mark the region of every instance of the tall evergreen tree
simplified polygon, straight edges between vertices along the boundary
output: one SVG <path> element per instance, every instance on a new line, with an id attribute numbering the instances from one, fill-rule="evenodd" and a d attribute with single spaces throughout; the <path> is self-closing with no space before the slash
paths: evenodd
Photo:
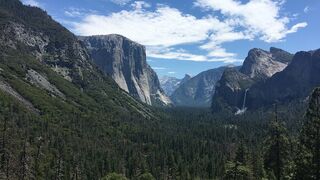
<path id="1" fill-rule="evenodd" d="M 241 142 L 236 152 L 236 154 L 234 162 L 227 162 L 226 166 L 225 179 L 236 180 L 241 180 L 250 179 L 250 177 L 252 173 L 250 168 L 247 163 L 248 161 L 248 153 L 247 149 L 243 143 Z"/>
<path id="2" fill-rule="evenodd" d="M 311 97 L 308 110 L 307 109 L 306 119 L 300 135 L 300 144 L 298 153 L 296 161 L 297 169 L 296 167 L 295 179 L 316 179 L 316 180 L 320 179 L 320 88 L 316 88 Z"/>
<path id="3" fill-rule="evenodd" d="M 277 112 L 276 110 L 275 116 L 276 115 L 274 120 L 270 123 L 268 132 L 268 136 L 266 140 L 266 148 L 264 162 L 265 168 L 266 168 L 269 179 L 275 179 L 279 180 L 283 179 L 287 179 L 287 171 L 290 163 L 289 159 L 290 151 L 290 142 L 287 131 L 286 127 L 285 127 L 283 122 L 278 121 Z"/>

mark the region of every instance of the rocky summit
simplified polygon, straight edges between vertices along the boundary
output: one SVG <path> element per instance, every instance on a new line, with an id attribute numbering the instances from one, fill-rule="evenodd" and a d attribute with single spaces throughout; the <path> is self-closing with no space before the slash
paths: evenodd
<path id="1" fill-rule="evenodd" d="M 218 83 L 216 88 L 216 92 L 213 99 L 212 107 L 214 111 L 219 111 L 222 109 L 228 109 L 234 112 L 244 110 L 249 102 L 244 99 L 251 91 L 251 87 L 256 85 L 258 86 L 262 83 L 281 72 L 289 65 L 290 65 L 293 57 L 293 55 L 283 50 L 276 48 L 270 48 L 270 51 L 266 51 L 258 48 L 253 48 L 255 49 L 250 50 L 243 64 L 239 70 L 233 68 L 233 69 L 228 68 L 224 73 Z"/>
<path id="2" fill-rule="evenodd" d="M 244 74 L 249 76 L 251 78 L 259 80 L 262 79 L 266 79 L 270 77 L 276 73 L 282 71 L 287 65 L 289 61 L 281 56 L 285 56 L 281 54 L 285 51 L 278 50 L 278 51 L 274 48 L 271 49 L 271 52 L 265 51 L 264 50 L 255 48 L 255 49 L 250 50 L 247 57 L 244 62 L 242 68 L 241 66 L 240 72 Z"/>
<path id="3" fill-rule="evenodd" d="M 151 67 L 147 64 L 145 47 L 120 35 L 111 34 L 111 35 L 84 37 L 79 37 L 79 39 L 83 41 L 87 48 L 95 64 L 105 73 L 112 77 L 119 86 L 122 89 L 137 99 L 141 100 L 141 101 L 150 105 L 167 105 L 172 104 L 170 100 L 165 94 L 160 85 L 158 77 Z"/>
<path id="4" fill-rule="evenodd" d="M 264 106 L 269 106 L 277 102 L 280 103 L 284 103 L 289 102 L 295 100 L 304 100 L 311 93 L 314 88 L 320 85 L 320 49 L 316 50 L 307 52 L 304 51 L 296 53 L 292 61 L 287 68 L 280 72 L 276 74 L 264 82 L 256 84 L 252 87 L 248 93 L 248 102 L 247 106 L 252 109 L 255 109 Z"/>
<path id="5" fill-rule="evenodd" d="M 174 93 L 173 92 L 183 84 L 192 78 L 191 77 L 191 76 L 187 74 L 186 74 L 184 78 L 183 79 L 179 79 L 175 77 L 163 76 L 165 77 L 160 78 L 160 82 L 161 86 L 167 95 L 170 96 Z"/>
<path id="6" fill-rule="evenodd" d="M 201 73 L 187 81 L 177 88 L 174 92 L 170 97 L 176 106 L 197 107 L 210 107 L 213 94 L 214 94 L 215 90 L 216 83 L 218 82 L 222 75 L 224 71 L 225 67 L 219 67 L 221 68 L 212 69 Z"/>

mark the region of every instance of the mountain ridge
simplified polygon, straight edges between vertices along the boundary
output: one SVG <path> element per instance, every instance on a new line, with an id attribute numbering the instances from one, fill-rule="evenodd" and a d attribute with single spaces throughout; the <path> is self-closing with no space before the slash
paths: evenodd
<path id="1" fill-rule="evenodd" d="M 271 78 L 278 73 L 282 71 L 291 64 L 293 56 L 289 53 L 281 49 L 271 47 L 269 52 L 258 48 L 251 49 L 248 53 L 248 55 L 244 61 L 243 64 L 239 70 L 234 69 L 226 71 L 222 76 L 216 88 L 216 93 L 213 97 L 212 104 L 212 108 L 214 112 L 221 111 L 221 109 L 227 109 L 232 112 L 236 112 L 242 108 L 243 108 L 243 102 L 250 103 L 244 100 L 244 98 L 250 91 L 251 87 L 264 82 Z"/>
<path id="2" fill-rule="evenodd" d="M 170 97 L 175 105 L 177 106 L 198 107 L 210 107 L 213 94 L 214 94 L 216 81 L 217 82 L 221 77 L 223 72 L 226 67 L 222 67 L 214 69 L 213 69 L 202 72 L 192 78 L 184 83 L 176 89 Z"/>

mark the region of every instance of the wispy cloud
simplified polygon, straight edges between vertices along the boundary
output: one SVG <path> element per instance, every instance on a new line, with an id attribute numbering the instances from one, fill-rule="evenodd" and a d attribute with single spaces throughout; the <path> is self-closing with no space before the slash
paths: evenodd
<path id="1" fill-rule="evenodd" d="M 310 9 L 309 6 L 306 6 L 304 9 L 304 13 L 308 13 Z"/>
<path id="2" fill-rule="evenodd" d="M 176 72 L 170 71 L 172 72 L 168 72 L 168 74 L 176 74 Z"/>
<path id="3" fill-rule="evenodd" d="M 196 0 L 195 5 L 207 11 L 208 15 L 200 18 L 190 14 L 186 14 L 175 8 L 159 4 L 154 8 L 150 8 L 151 4 L 141 1 L 136 1 L 131 4 L 132 10 L 124 10 L 106 15 L 100 15 L 93 13 L 86 15 L 81 22 L 73 23 L 73 31 L 80 35 L 97 35 L 118 33 L 125 36 L 146 46 L 148 57 L 167 59 L 198 61 L 214 61 L 233 62 L 238 61 L 236 53 L 228 52 L 223 45 L 227 42 L 232 42 L 240 40 L 252 40 L 259 39 L 266 42 L 275 42 L 283 40 L 288 34 L 297 32 L 299 29 L 307 26 L 306 22 L 298 23 L 292 27 L 288 27 L 289 22 L 291 21 L 290 17 L 281 15 L 280 12 L 283 1 L 277 0 L 251 0 L 246 3 L 240 3 L 240 1 L 230 0 Z M 195 54 L 189 51 L 175 48 L 178 46 L 186 44 L 192 45 L 199 48 L 202 54 Z M 224 16 L 217 16 L 218 12 Z"/>
<path id="4" fill-rule="evenodd" d="M 131 0 L 111 0 L 111 2 L 112 2 L 119 5 L 124 5 L 128 4 Z"/>
<path id="5" fill-rule="evenodd" d="M 79 8 L 71 7 L 67 9 L 64 12 L 65 15 L 69 17 L 82 17 L 92 14 L 97 14 L 98 12 L 94 10 L 90 10 L 82 8 Z"/>
<path id="6" fill-rule="evenodd" d="M 149 8 L 152 6 L 148 3 L 143 1 L 136 1 L 130 5 L 132 6 L 132 7 L 138 10 L 140 10 L 144 8 Z"/>
<path id="7" fill-rule="evenodd" d="M 168 68 L 162 67 L 152 67 L 152 69 L 157 70 L 166 70 Z"/>

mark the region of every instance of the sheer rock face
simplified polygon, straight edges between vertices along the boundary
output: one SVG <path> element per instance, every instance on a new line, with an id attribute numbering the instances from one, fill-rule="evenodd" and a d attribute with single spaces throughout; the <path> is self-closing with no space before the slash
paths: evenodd
<path id="1" fill-rule="evenodd" d="M 221 67 L 221 68 L 214 69 L 203 72 L 192 78 L 184 83 L 180 86 L 175 91 L 171 96 L 172 101 L 173 101 L 176 106 L 197 107 L 210 107 L 212 99 L 212 97 L 215 91 L 215 87 L 217 82 L 218 82 L 221 77 L 225 67 Z"/>
<path id="2" fill-rule="evenodd" d="M 254 80 L 248 76 L 240 72 L 235 68 L 227 68 L 224 72 L 221 78 L 218 82 L 216 86 L 216 90 L 212 101 L 212 107 L 215 112 L 222 111 L 220 110 L 228 109 L 234 112 L 238 109 L 243 105 L 243 99 L 245 91 L 251 87 L 254 82 Z"/>
<path id="3" fill-rule="evenodd" d="M 214 111 L 218 111 L 224 108 L 234 111 L 241 108 L 243 105 L 243 101 L 244 95 L 247 90 L 249 95 L 252 88 L 258 86 L 272 77 L 283 71 L 291 62 L 293 55 L 287 52 L 280 49 L 274 48 L 270 48 L 270 52 L 255 48 L 249 51 L 248 55 L 244 62 L 242 66 L 239 70 L 233 69 L 227 69 L 224 73 L 216 88 L 216 92 L 213 99 L 212 107 Z M 246 101 L 246 105 L 251 102 Z"/>
<path id="4" fill-rule="evenodd" d="M 91 56 L 96 65 L 105 73 L 112 77 L 120 87 L 122 89 L 141 101 L 150 105 L 168 105 L 172 103 L 161 88 L 157 75 L 146 62 L 146 54 L 145 47 L 122 36 L 118 35 L 107 35 L 104 36 L 79 37 L 84 43 L 88 49 Z"/>
<path id="5" fill-rule="evenodd" d="M 272 48 L 272 53 L 273 51 L 274 55 L 270 52 L 265 51 L 260 49 L 254 49 L 250 50 L 247 57 L 244 62 L 242 68 L 241 66 L 240 72 L 247 75 L 251 78 L 259 80 L 264 79 L 270 78 L 272 76 L 276 73 L 282 71 L 287 65 L 287 63 L 283 63 L 286 61 L 285 58 L 282 58 L 282 52 L 279 50 L 278 52 L 276 49 Z M 278 56 L 279 60 L 277 58 Z"/>
<path id="6" fill-rule="evenodd" d="M 289 102 L 293 100 L 304 100 L 311 92 L 314 88 L 320 86 L 320 49 L 315 51 L 303 52 L 298 52 L 294 57 L 292 61 L 285 70 L 275 75 L 269 79 L 264 82 L 254 85 L 251 89 L 248 94 L 248 107 L 252 109 L 258 108 L 264 106 L 271 105 L 276 102 L 280 103 L 284 103 Z"/>
<path id="7" fill-rule="evenodd" d="M 293 58 L 294 54 L 292 54 L 281 49 L 273 47 L 270 48 L 270 54 L 271 52 L 272 56 L 276 61 L 281 62 L 286 64 L 290 64 Z"/>

